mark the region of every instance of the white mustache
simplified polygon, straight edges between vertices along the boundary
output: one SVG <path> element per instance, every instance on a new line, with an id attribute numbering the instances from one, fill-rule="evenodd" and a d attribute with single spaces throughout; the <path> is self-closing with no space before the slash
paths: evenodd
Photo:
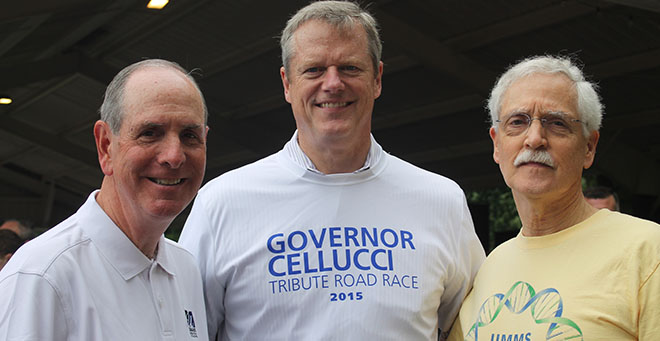
<path id="1" fill-rule="evenodd" d="M 554 161 L 548 151 L 544 150 L 534 150 L 526 149 L 518 155 L 514 161 L 514 166 L 518 166 L 522 164 L 532 162 L 536 163 L 540 163 L 553 168 L 555 168 Z"/>

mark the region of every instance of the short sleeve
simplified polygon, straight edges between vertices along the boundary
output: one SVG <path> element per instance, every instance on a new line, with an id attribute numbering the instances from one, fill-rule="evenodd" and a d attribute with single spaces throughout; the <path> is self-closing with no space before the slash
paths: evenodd
<path id="1" fill-rule="evenodd" d="M 660 340 L 660 273 L 660 262 L 656 262 L 656 263 L 647 279 L 643 283 L 640 289 L 639 294 L 640 313 L 639 314 L 639 340 Z"/>
<path id="2" fill-rule="evenodd" d="M 61 298 L 56 289 L 42 275 L 17 273 L 5 277 L 0 284 L 0 319 L 0 339 L 9 341 L 18 340 L 67 340 L 69 322 Z"/>

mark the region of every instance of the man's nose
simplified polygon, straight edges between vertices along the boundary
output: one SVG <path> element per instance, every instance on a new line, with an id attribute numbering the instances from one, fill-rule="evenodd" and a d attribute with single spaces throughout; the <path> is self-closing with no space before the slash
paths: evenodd
<path id="1" fill-rule="evenodd" d="M 336 66 L 332 66 L 327 68 L 323 76 L 323 91 L 336 92 L 344 90 L 344 84 L 340 70 Z"/>
<path id="2" fill-rule="evenodd" d="M 540 119 L 532 119 L 528 128 L 525 134 L 525 144 L 528 148 L 535 149 L 542 147 L 547 147 L 547 142 L 546 133 L 544 128 Z"/>
<path id="3" fill-rule="evenodd" d="M 161 142 L 158 154 L 158 162 L 163 165 L 166 165 L 171 168 L 176 169 L 180 167 L 184 163 L 186 158 L 182 143 L 178 136 L 169 136 Z"/>

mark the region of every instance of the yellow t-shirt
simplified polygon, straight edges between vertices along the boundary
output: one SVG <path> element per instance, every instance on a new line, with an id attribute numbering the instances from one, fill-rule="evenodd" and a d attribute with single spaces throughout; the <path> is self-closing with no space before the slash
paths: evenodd
<path id="1" fill-rule="evenodd" d="M 465 300 L 450 335 L 450 340 L 526 341 L 533 340 L 660 340 L 660 224 L 603 209 L 584 221 L 560 232 L 540 237 L 525 237 L 520 234 L 496 248 L 487 258 L 476 276 L 473 288 Z"/>

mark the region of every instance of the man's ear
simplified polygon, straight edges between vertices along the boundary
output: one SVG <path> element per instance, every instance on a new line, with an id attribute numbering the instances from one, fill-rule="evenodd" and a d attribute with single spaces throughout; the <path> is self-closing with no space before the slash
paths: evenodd
<path id="1" fill-rule="evenodd" d="M 283 66 L 280 68 L 280 72 L 282 83 L 283 85 L 285 98 L 288 103 L 291 103 L 290 94 L 289 92 L 290 88 L 290 83 L 287 77 L 285 68 Z"/>
<path id="2" fill-rule="evenodd" d="M 104 174 L 108 176 L 112 175 L 113 173 L 111 154 L 112 142 L 113 135 L 108 124 L 103 121 L 99 120 L 95 123 L 93 132 L 95 139 L 98 157 L 100 166 Z"/>
<path id="3" fill-rule="evenodd" d="M 496 163 L 499 164 L 499 150 L 497 140 L 497 132 L 495 128 L 491 127 L 489 131 L 489 134 L 491 138 L 493 145 L 493 158 Z"/>
<path id="4" fill-rule="evenodd" d="M 380 95 L 382 91 L 382 85 L 383 67 L 383 63 L 381 60 L 378 65 L 378 70 L 376 70 L 375 90 L 374 97 L 374 98 L 378 98 Z"/>
<path id="5" fill-rule="evenodd" d="M 587 139 L 587 144 L 586 148 L 585 161 L 583 165 L 584 169 L 590 168 L 593 163 L 595 159 L 596 148 L 599 140 L 599 131 L 592 131 Z"/>

